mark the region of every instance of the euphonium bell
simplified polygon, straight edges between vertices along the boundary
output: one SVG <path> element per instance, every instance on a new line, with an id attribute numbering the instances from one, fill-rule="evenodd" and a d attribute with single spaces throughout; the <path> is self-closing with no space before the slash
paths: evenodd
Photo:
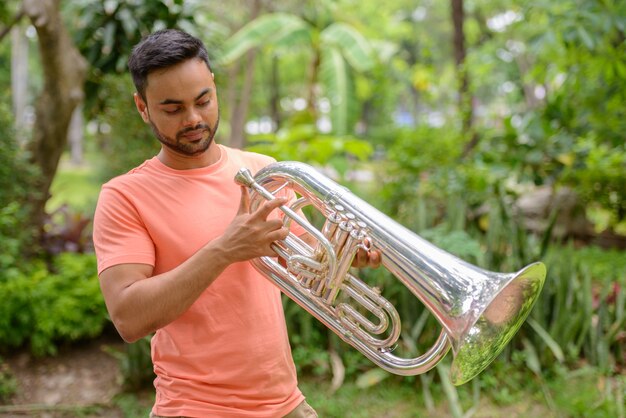
<path id="1" fill-rule="evenodd" d="M 426 372 L 436 365 L 451 347 L 454 355 L 450 373 L 451 380 L 456 386 L 465 383 L 483 371 L 498 355 L 522 325 L 541 291 L 546 275 L 544 263 L 534 263 L 515 273 L 496 273 L 478 268 L 436 247 L 380 212 L 358 197 L 306 164 L 295 162 L 278 162 L 265 167 L 254 176 L 245 167 L 235 176 L 235 181 L 252 189 L 251 206 L 256 207 L 265 200 L 271 200 L 284 186 L 293 189 L 301 198 L 290 207 L 282 206 L 286 226 L 294 221 L 303 227 L 317 243 L 312 247 L 291 233 L 285 240 L 273 244 L 274 251 L 285 260 L 285 266 L 270 256 L 252 260 L 254 267 L 271 280 L 288 296 L 381 368 L 398 375 L 414 375 Z M 408 359 L 395 356 L 392 352 L 400 335 L 400 319 L 395 307 L 380 294 L 379 290 L 368 286 L 349 272 L 354 257 L 359 248 L 376 249 L 381 253 L 383 265 L 422 302 L 443 327 L 439 337 L 427 352 L 416 358 Z M 326 220 L 321 230 L 314 227 L 297 212 L 306 205 L 312 205 L 321 212 Z M 357 305 L 357 309 L 343 300 L 352 299 Z M 362 314 L 364 310 L 369 312 L 368 317 Z"/>

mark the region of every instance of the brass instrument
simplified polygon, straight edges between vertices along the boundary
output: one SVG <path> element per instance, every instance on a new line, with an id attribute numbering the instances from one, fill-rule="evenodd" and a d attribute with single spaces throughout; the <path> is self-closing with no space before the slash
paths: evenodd
<path id="1" fill-rule="evenodd" d="M 455 385 L 463 384 L 482 372 L 498 355 L 525 321 L 544 284 L 546 269 L 543 263 L 533 263 L 515 273 L 499 273 L 483 270 L 460 259 L 433 245 L 383 214 L 339 184 L 324 176 L 312 167 L 299 162 L 278 162 L 265 167 L 253 177 L 248 169 L 242 168 L 235 177 L 236 183 L 251 188 L 251 207 L 256 207 L 265 200 L 271 200 L 286 185 L 302 197 L 289 207 L 281 205 L 286 225 L 294 221 L 303 227 L 317 241 L 313 248 L 291 233 L 284 241 L 273 243 L 273 249 L 287 262 L 285 267 L 272 257 L 264 257 L 252 260 L 253 265 L 293 300 L 381 368 L 397 375 L 416 375 L 430 370 L 452 349 L 454 356 L 449 376 Z M 434 345 L 419 357 L 408 359 L 395 356 L 392 352 L 400 335 L 400 317 L 393 305 L 381 295 L 378 289 L 372 288 L 349 272 L 352 262 L 359 248 L 379 250 L 383 265 L 418 298 L 436 318 L 443 328 Z M 324 215 L 325 222 L 320 231 L 297 213 L 305 205 L 312 205 Z M 353 299 L 360 308 L 354 307 L 342 299 Z M 363 310 L 369 311 L 368 317 L 378 320 L 373 322 L 362 314 Z"/>

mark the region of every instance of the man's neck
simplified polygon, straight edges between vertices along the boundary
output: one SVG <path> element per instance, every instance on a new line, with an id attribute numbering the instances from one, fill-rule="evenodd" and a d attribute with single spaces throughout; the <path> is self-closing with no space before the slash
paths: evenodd
<path id="1" fill-rule="evenodd" d="M 221 156 L 221 150 L 219 146 L 213 142 L 207 150 L 201 154 L 194 156 L 188 156 L 176 153 L 170 150 L 163 145 L 157 157 L 164 165 L 176 170 L 186 170 L 206 167 L 214 164 L 218 162 Z"/>

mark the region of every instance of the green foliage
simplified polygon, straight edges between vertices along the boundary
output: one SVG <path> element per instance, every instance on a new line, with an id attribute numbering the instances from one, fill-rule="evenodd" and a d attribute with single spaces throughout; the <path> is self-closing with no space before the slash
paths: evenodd
<path id="1" fill-rule="evenodd" d="M 7 104 L 0 101 L 0 280 L 7 270 L 14 267 L 23 260 L 25 255 L 34 251 L 34 245 L 35 227 L 29 222 L 31 203 L 37 192 L 35 186 L 38 179 L 38 173 L 35 167 L 29 162 L 27 153 L 21 148 L 16 139 L 16 134 L 13 129 L 13 122 L 11 112 Z"/>
<path id="2" fill-rule="evenodd" d="M 21 229 L 26 222 L 26 215 L 20 206 L 19 202 L 11 202 L 0 208 L 0 280 L 10 277 L 16 271 L 17 267 L 23 259 L 23 254 L 28 242 L 32 241 L 32 231 L 27 230 L 25 234 L 15 233 L 23 230 Z"/>
<path id="3" fill-rule="evenodd" d="M 194 23 L 192 3 L 181 0 L 133 1 L 108 0 L 104 1 L 80 0 L 67 3 L 66 14 L 71 27 L 74 40 L 80 52 L 90 64 L 90 71 L 86 85 L 88 109 L 94 111 L 100 111 L 105 108 L 106 99 L 109 92 L 102 88 L 103 78 L 108 75 L 125 73 L 128 57 L 133 47 L 141 38 L 158 29 L 180 27 L 193 33 L 197 33 Z"/>
<path id="4" fill-rule="evenodd" d="M 4 301 L 0 306 L 0 345 L 6 349 L 13 347 L 20 347 L 28 343 L 32 352 L 37 355 L 55 354 L 58 344 L 98 336 L 108 322 L 108 317 L 97 279 L 95 256 L 64 253 L 54 258 L 50 270 L 42 263 L 33 263 L 30 267 L 15 273 L 14 276 L 0 281 L 0 298 Z"/>
<path id="5" fill-rule="evenodd" d="M 573 149 L 577 159 L 576 167 L 568 166 L 563 177 L 565 182 L 576 187 L 585 202 L 589 204 L 594 203 L 606 208 L 613 215 L 608 224 L 614 226 L 626 218 L 626 176 L 625 172 L 626 166 L 626 144 L 622 143 L 616 146 L 612 146 L 608 144 L 597 144 L 592 139 L 581 138 Z"/>
<path id="6" fill-rule="evenodd" d="M 584 367 L 578 370 L 570 371 L 563 371 L 551 379 L 547 383 L 558 409 L 563 416 L 593 418 L 618 417 L 624 416 L 625 408 L 624 395 L 626 391 L 626 377 L 622 376 L 609 377 L 592 368 Z"/>
<path id="7" fill-rule="evenodd" d="M 363 389 L 352 383 L 348 383 L 339 388 L 336 392 L 332 393 L 329 387 L 329 381 L 306 379 L 298 384 L 307 398 L 307 402 L 315 408 L 320 417 L 335 418 L 343 418 L 348 417 L 353 418 L 388 417 L 406 417 L 425 416 L 424 400 L 415 387 L 408 385 L 400 385 L 396 382 Z"/>
<path id="8" fill-rule="evenodd" d="M 97 138 L 101 157 L 95 163 L 98 172 L 98 176 L 102 181 L 106 181 L 115 176 L 122 174 L 135 167 L 147 159 L 157 154 L 160 148 L 160 144 L 154 137 L 149 127 L 145 124 L 136 110 L 132 97 L 133 88 L 130 80 L 126 77 L 114 76 L 107 76 L 103 82 L 103 89 L 109 92 L 110 96 L 108 101 L 109 105 L 99 116 L 98 121 L 100 128 Z"/>
<path id="9" fill-rule="evenodd" d="M 129 391 L 136 391 L 151 385 L 155 377 L 152 364 L 151 353 L 151 342 L 152 334 L 133 343 L 125 344 L 124 350 L 116 350 L 108 349 L 109 353 L 116 357 L 119 362 L 125 389 Z"/>
<path id="10" fill-rule="evenodd" d="M 458 230 L 450 230 L 446 224 L 441 224 L 436 227 L 422 231 L 419 235 L 436 246 L 449 252 L 464 260 L 474 264 L 481 264 L 484 260 L 482 248 L 479 241 L 471 237 L 466 231 Z"/>
<path id="11" fill-rule="evenodd" d="M 16 15 L 20 5 L 17 0 L 6 0 L 0 4 L 0 22 L 3 26 L 9 23 L 13 20 Z"/>
<path id="12" fill-rule="evenodd" d="M 373 153 L 371 145 L 366 141 L 349 136 L 340 136 L 321 134 L 313 124 L 297 120 L 273 134 L 257 135 L 249 138 L 248 150 L 269 155 L 280 161 L 288 161 L 292 160 L 319 165 L 329 165 L 344 174 L 350 166 L 350 162 L 355 160 L 364 161 Z"/>
<path id="13" fill-rule="evenodd" d="M 307 30 L 308 24 L 298 16 L 284 13 L 275 13 L 273 14 L 265 14 L 248 23 L 244 29 L 237 32 L 225 42 L 224 51 L 219 60 L 220 64 L 227 65 L 233 62 L 245 54 L 250 49 L 265 45 L 275 45 L 279 46 L 283 43 L 287 43 L 287 45 L 293 45 L 293 39 L 311 42 L 311 33 Z"/>
<path id="14" fill-rule="evenodd" d="M 622 58 L 626 52 L 623 17 L 626 13 L 624 1 L 569 0 L 562 2 L 541 1 L 521 4 L 515 10 L 521 18 L 500 33 L 494 35 L 470 56 L 468 69 L 474 76 L 475 88 L 485 97 L 488 87 L 515 86 L 506 97 L 493 96 L 493 101 L 508 103 L 499 128 L 491 120 L 484 123 L 491 128 L 482 130 L 482 143 L 474 156 L 476 161 L 487 161 L 508 170 L 518 181 L 539 184 L 565 184 L 574 188 L 587 204 L 599 204 L 611 211 L 612 216 L 608 226 L 614 226 L 626 217 L 626 148 L 621 134 L 626 128 L 626 112 L 622 104 L 626 98 L 626 62 Z"/>
<path id="15" fill-rule="evenodd" d="M 297 344 L 298 337 L 292 339 L 292 344 L 294 347 L 292 350 L 292 355 L 297 369 L 298 375 L 319 376 L 328 377 L 332 375 L 330 364 L 330 357 L 329 352 L 309 343 L 305 344 Z"/>
<path id="16" fill-rule="evenodd" d="M 471 176 L 460 170 L 458 160 L 461 148 L 461 135 L 453 129 L 421 126 L 416 129 L 395 129 L 395 141 L 388 151 L 386 160 L 378 173 L 383 182 L 382 190 L 373 196 L 374 205 L 410 229 L 419 230 L 433 227 L 432 221 L 439 217 L 438 202 L 445 202 L 448 196 L 453 196 L 456 191 L 464 191 L 464 204 L 471 204 L 481 200 L 485 185 L 467 187 L 473 180 Z"/>
<path id="17" fill-rule="evenodd" d="M 225 42 L 224 51 L 218 62 L 223 65 L 232 64 L 247 52 L 258 47 L 269 49 L 277 56 L 286 53 L 300 53 L 303 46 L 311 53 L 311 60 L 309 78 L 306 86 L 310 109 L 315 108 L 318 104 L 313 92 L 317 89 L 319 81 L 330 103 L 330 117 L 332 121 L 332 133 L 339 135 L 350 134 L 358 117 L 358 103 L 355 98 L 354 73 L 363 73 L 373 68 L 375 61 L 372 47 L 368 39 L 352 26 L 344 22 L 335 21 L 330 9 L 330 3 L 322 2 L 310 2 L 301 12 L 302 16 L 281 12 L 264 14 L 248 23 Z"/>
<path id="18" fill-rule="evenodd" d="M 149 405 L 145 400 L 142 403 L 134 393 L 121 393 L 114 398 L 113 402 L 117 408 L 121 411 L 123 417 L 128 418 L 144 418 L 150 415 L 152 407 L 152 401 Z"/>
<path id="19" fill-rule="evenodd" d="M 17 382 L 14 376 L 11 372 L 8 366 L 0 356 L 0 403 L 4 403 L 16 392 L 17 388 Z"/>
<path id="20" fill-rule="evenodd" d="M 626 297 L 626 273 L 622 253 L 618 252 L 604 252 L 598 249 L 588 249 L 578 250 L 568 247 L 550 249 L 545 260 L 549 268 L 548 278 L 540 299 L 533 310 L 532 317 L 545 331 L 564 354 L 564 358 L 568 365 L 573 366 L 583 358 L 590 364 L 608 374 L 626 366 L 626 342 L 620 332 L 626 325 L 625 311 Z M 550 365 L 555 357 L 554 351 L 545 339 L 533 338 L 534 347 L 543 366 Z"/>

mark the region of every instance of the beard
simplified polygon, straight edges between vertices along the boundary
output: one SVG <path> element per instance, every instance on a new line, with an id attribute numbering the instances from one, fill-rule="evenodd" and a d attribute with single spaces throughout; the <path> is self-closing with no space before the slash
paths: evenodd
<path id="1" fill-rule="evenodd" d="M 165 146 L 177 153 L 187 156 L 195 156 L 204 153 L 209 147 L 213 141 L 215 135 L 219 124 L 219 115 L 212 127 L 208 124 L 200 123 L 193 127 L 188 127 L 177 132 L 175 138 L 168 137 L 159 130 L 154 123 L 150 119 L 149 123 L 156 138 Z M 197 141 L 189 142 L 184 142 L 184 135 L 193 131 L 203 131 L 203 137 Z"/>

